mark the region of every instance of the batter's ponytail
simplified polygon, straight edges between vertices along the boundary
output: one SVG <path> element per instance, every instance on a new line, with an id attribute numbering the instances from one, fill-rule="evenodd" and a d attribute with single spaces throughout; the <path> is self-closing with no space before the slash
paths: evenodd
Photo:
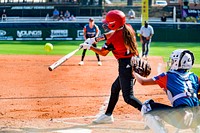
<path id="1" fill-rule="evenodd" d="M 137 47 L 136 37 L 135 32 L 130 25 L 126 24 L 125 24 L 123 28 L 123 37 L 125 45 L 130 51 L 132 53 L 137 56 L 139 55 Z"/>

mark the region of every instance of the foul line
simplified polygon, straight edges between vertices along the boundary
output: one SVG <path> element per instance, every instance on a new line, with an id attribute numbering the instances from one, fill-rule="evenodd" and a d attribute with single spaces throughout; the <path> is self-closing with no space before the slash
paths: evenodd
<path id="1" fill-rule="evenodd" d="M 163 65 L 162 63 L 158 63 L 157 72 L 159 74 L 164 71 L 162 71 Z"/>
<path id="2" fill-rule="evenodd" d="M 104 102 L 100 108 L 99 109 L 99 113 L 94 117 L 99 117 L 101 115 L 105 113 L 105 108 L 107 107 L 109 100 L 109 96 L 107 96 Z"/>

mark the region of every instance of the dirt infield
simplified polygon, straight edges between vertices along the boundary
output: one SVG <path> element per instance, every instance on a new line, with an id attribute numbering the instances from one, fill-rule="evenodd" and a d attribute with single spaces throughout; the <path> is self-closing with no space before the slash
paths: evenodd
<path id="1" fill-rule="evenodd" d="M 121 95 L 117 105 L 114 111 L 115 122 L 113 124 L 93 125 L 92 120 L 105 111 L 110 93 L 110 88 L 117 75 L 117 60 L 112 56 L 101 57 L 103 66 L 97 66 L 96 56 L 88 56 L 86 57 L 84 66 L 77 66 L 80 60 L 80 56 L 74 56 L 69 60 L 52 72 L 48 71 L 47 67 L 62 56 L 48 56 L 46 55 L 42 56 L 32 55 L 28 56 L 10 55 L 1 55 L 0 58 L 1 69 L 0 76 L 1 78 L 0 83 L 1 87 L 0 102 L 1 107 L 0 110 L 0 127 L 1 131 L 26 132 L 79 132 L 83 133 L 92 132 L 98 133 L 109 132 L 151 132 L 151 130 L 144 130 L 144 124 L 141 116 L 139 112 L 131 106 L 126 104 Z M 157 86 L 144 87 L 137 83 L 134 88 L 135 96 L 142 101 L 152 98 L 156 101 L 158 101 L 169 104 L 166 96 L 162 90 Z M 149 61 L 153 68 L 151 76 L 162 72 L 165 66 L 161 57 L 150 57 Z"/>

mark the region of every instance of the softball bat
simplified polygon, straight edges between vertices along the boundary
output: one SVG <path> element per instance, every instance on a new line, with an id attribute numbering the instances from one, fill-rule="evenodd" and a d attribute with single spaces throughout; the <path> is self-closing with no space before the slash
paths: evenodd
<path id="1" fill-rule="evenodd" d="M 80 47 L 78 48 L 64 56 L 58 60 L 48 67 L 49 71 L 52 71 L 62 64 L 69 59 L 74 55 L 77 53 L 75 52 L 77 52 L 83 47 Z"/>

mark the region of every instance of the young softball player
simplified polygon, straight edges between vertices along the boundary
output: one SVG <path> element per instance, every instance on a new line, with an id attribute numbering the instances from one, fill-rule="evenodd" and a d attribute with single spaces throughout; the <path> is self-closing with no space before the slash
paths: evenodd
<path id="1" fill-rule="evenodd" d="M 135 32 L 131 25 L 126 23 L 126 17 L 124 13 L 122 11 L 118 10 L 112 10 L 107 13 L 105 20 L 103 20 L 103 27 L 112 34 L 108 39 L 106 35 L 95 38 L 91 38 L 85 41 L 81 46 L 87 49 L 89 49 L 103 56 L 105 56 L 111 51 L 117 60 L 118 62 L 118 68 L 119 74 L 118 76 L 112 85 L 111 89 L 111 93 L 109 103 L 106 112 L 94 121 L 94 123 L 112 123 L 114 120 L 112 114 L 116 104 L 117 104 L 119 98 L 119 94 L 121 90 L 125 102 L 136 108 L 140 111 L 142 106 L 142 104 L 138 99 L 134 97 L 133 87 L 134 83 L 134 79 L 132 75 L 132 68 L 130 62 L 132 56 L 139 56 L 138 52 L 136 40 Z M 101 49 L 92 46 L 93 43 L 105 39 L 106 41 L 104 45 L 103 45 Z"/>
<path id="2" fill-rule="evenodd" d="M 142 106 L 141 112 L 144 117 L 146 123 L 150 128 L 154 130 L 155 133 L 165 133 L 166 131 L 165 127 L 161 124 L 160 119 L 161 119 L 178 128 L 186 128 L 190 127 L 195 129 L 200 121 L 199 112 L 198 117 L 192 117 L 197 114 L 195 110 L 199 111 L 199 105 L 198 92 L 200 88 L 200 80 L 197 75 L 189 71 L 192 67 L 194 63 L 194 56 L 192 52 L 188 50 L 182 49 L 178 49 L 173 51 L 170 57 L 169 70 L 151 78 L 145 78 L 133 71 L 133 74 L 137 81 L 143 85 L 154 85 L 156 84 L 163 88 L 167 95 L 172 105 L 171 106 L 155 102 L 152 100 L 147 100 Z"/>

